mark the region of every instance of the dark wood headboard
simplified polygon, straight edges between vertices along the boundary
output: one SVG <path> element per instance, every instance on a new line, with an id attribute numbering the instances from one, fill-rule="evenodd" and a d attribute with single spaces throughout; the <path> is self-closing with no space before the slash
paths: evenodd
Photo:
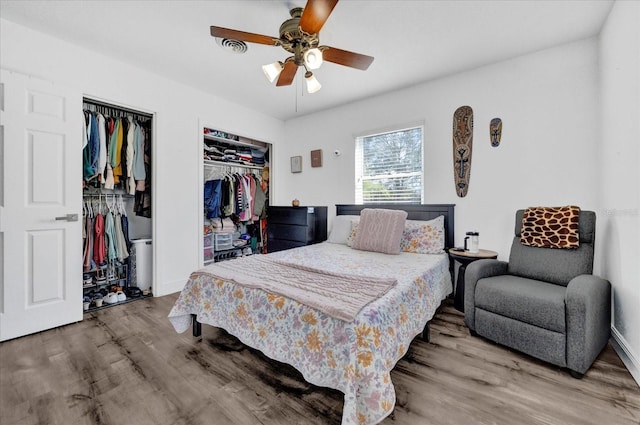
<path id="1" fill-rule="evenodd" d="M 407 220 L 430 220 L 442 215 L 444 216 L 445 238 L 445 248 L 451 248 L 455 246 L 454 229 L 454 210 L 455 204 L 362 204 L 358 205 L 354 204 L 336 204 L 336 215 L 360 215 L 361 210 L 365 208 L 379 208 L 399 210 L 405 210 L 408 214 Z"/>

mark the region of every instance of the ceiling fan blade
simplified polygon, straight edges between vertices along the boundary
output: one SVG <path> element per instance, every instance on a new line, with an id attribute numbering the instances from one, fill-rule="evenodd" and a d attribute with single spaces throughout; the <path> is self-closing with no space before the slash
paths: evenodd
<path id="1" fill-rule="evenodd" d="M 227 39 L 270 45 L 276 45 L 280 39 L 269 36 L 252 33 L 230 29 L 215 26 L 211 26 L 210 29 L 211 36 L 216 37 Z"/>
<path id="2" fill-rule="evenodd" d="M 362 70 L 366 70 L 374 60 L 374 57 L 369 56 L 327 46 L 321 46 L 323 60 L 350 67 Z"/>
<path id="3" fill-rule="evenodd" d="M 281 72 L 278 80 L 275 86 L 282 86 L 291 85 L 293 81 L 297 71 L 298 67 L 293 61 L 285 62 L 284 68 Z"/>
<path id="4" fill-rule="evenodd" d="M 315 34 L 319 32 L 328 18 L 338 1 L 339 0 L 308 0 L 300 19 L 299 24 L 303 31 L 309 34 Z"/>

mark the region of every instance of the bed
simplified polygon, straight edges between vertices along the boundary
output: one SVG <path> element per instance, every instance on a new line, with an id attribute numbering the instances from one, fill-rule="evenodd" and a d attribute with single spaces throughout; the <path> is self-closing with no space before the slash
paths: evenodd
<path id="1" fill-rule="evenodd" d="M 409 205 L 362 205 L 337 205 L 332 233 L 326 242 L 264 255 L 256 255 L 210 265 L 191 274 L 169 315 L 169 319 L 177 332 L 183 332 L 193 327 L 194 335 L 199 335 L 201 323 L 223 328 L 245 344 L 261 351 L 268 357 L 295 367 L 309 383 L 340 390 L 344 395 L 342 424 L 377 424 L 389 415 L 395 406 L 395 391 L 390 374 L 397 361 L 404 356 L 414 338 L 421 334 L 428 341 L 428 325 L 442 301 L 452 292 L 451 268 L 445 249 L 454 245 L 454 206 L 449 204 Z M 406 224 L 426 221 L 441 224 L 444 249 L 434 255 L 405 252 L 395 255 L 354 249 L 341 241 L 336 242 L 339 223 L 351 222 L 350 237 L 357 229 L 358 216 L 364 208 L 407 211 Z M 302 268 L 306 274 L 299 278 L 303 289 L 317 276 L 317 282 L 339 282 L 348 286 L 350 279 L 365 279 L 373 289 L 383 284 L 376 299 L 364 300 L 349 313 L 342 312 L 343 316 L 309 302 L 318 298 L 314 287 L 309 286 L 310 297 L 291 295 L 268 285 L 288 274 L 296 277 Z M 251 284 L 251 274 L 272 277 L 263 279 L 266 289 Z M 327 289 L 329 297 L 336 297 L 336 304 L 340 304 L 337 293 Z M 270 263 L 277 271 L 264 274 Z M 394 282 L 384 290 L 384 283 Z M 230 268 L 236 267 L 237 275 Z"/>

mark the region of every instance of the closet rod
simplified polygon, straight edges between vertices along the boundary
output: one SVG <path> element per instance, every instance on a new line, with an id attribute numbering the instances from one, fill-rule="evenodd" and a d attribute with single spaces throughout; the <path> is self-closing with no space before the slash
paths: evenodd
<path id="1" fill-rule="evenodd" d="M 237 163 L 231 164 L 224 162 L 219 162 L 208 160 L 204 160 L 204 165 L 210 167 L 217 167 L 238 168 L 260 170 L 261 170 L 265 167 L 262 166 L 254 166 L 241 164 Z"/>
<path id="2" fill-rule="evenodd" d="M 116 197 L 120 196 L 123 198 L 133 198 L 136 196 L 134 195 L 126 194 L 114 193 L 116 194 L 108 193 L 99 194 L 95 193 L 90 193 L 86 194 L 82 194 L 83 198 L 97 198 Z"/>
<path id="3" fill-rule="evenodd" d="M 105 108 L 105 110 L 109 110 L 127 114 L 135 115 L 137 117 L 147 119 L 151 119 L 154 117 L 150 114 L 146 113 L 132 109 L 120 106 L 98 101 L 90 100 L 92 99 L 83 98 L 83 108 L 92 106 L 101 108 Z"/>
<path id="4" fill-rule="evenodd" d="M 152 119 L 146 116 L 139 115 L 135 113 L 123 111 L 121 110 L 111 109 L 107 107 L 96 105 L 84 105 L 82 110 L 89 111 L 94 113 L 98 113 L 115 118 L 123 119 L 128 117 L 132 117 L 142 125 L 146 128 L 150 124 Z"/>

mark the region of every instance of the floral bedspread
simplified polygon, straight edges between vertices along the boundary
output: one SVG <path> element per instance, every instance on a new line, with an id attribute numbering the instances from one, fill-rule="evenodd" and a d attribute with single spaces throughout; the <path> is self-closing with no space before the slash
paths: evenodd
<path id="1" fill-rule="evenodd" d="M 334 272 L 368 276 L 397 278 L 397 285 L 382 297 L 364 307 L 353 322 L 342 321 L 291 299 L 256 289 L 247 288 L 209 275 L 196 275 L 188 280 L 169 315 L 169 319 L 178 333 L 184 332 L 191 327 L 191 314 L 196 314 L 199 322 L 223 328 L 246 344 L 261 351 L 270 358 L 292 365 L 312 384 L 333 388 L 345 393 L 342 425 L 378 423 L 391 413 L 395 404 L 395 390 L 389 372 L 406 352 L 413 338 L 422 331 L 427 321 L 431 319 L 440 303 L 452 290 L 448 259 L 445 254 L 424 254 L 404 253 L 393 255 L 354 250 L 347 245 L 325 243 L 272 253 L 267 255 L 289 262 Z M 216 264 L 206 267 L 209 274 L 215 274 Z"/>

